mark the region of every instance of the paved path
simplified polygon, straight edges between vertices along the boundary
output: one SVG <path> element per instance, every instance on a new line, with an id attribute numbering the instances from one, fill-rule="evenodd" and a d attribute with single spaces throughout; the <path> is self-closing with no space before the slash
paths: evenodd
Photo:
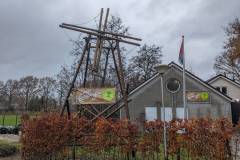
<path id="1" fill-rule="evenodd" d="M 15 143 L 19 142 L 19 138 L 21 138 L 17 135 L 9 134 L 0 134 L 0 140 L 2 140 L 7 141 L 11 143 Z M 12 156 L 6 157 L 0 157 L 0 160 L 21 160 L 21 158 L 19 154 L 17 154 Z"/>
<path id="2" fill-rule="evenodd" d="M 21 158 L 19 154 L 16 155 L 8 157 L 1 158 L 0 156 L 0 160 L 21 160 Z"/>
<path id="3" fill-rule="evenodd" d="M 4 140 L 10 142 L 19 142 L 20 137 L 18 136 L 20 135 L 6 134 L 0 134 L 0 140 Z"/>

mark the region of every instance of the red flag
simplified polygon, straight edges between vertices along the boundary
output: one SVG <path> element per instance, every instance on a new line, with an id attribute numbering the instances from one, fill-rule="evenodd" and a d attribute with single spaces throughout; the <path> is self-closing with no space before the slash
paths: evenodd
<path id="1" fill-rule="evenodd" d="M 182 36 L 182 41 L 179 53 L 179 59 L 178 57 L 179 63 L 183 65 L 184 63 L 184 36 Z"/>

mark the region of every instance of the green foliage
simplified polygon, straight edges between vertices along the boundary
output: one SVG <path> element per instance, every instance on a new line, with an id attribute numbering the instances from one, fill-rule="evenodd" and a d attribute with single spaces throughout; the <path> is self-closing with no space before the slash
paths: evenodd
<path id="1" fill-rule="evenodd" d="M 15 126 L 16 124 L 16 120 L 17 120 L 17 124 L 17 125 L 21 123 L 21 116 L 19 115 L 18 114 L 17 119 L 16 118 L 16 115 L 11 114 L 7 114 L 5 115 L 4 126 Z M 3 125 L 3 121 L 4 115 L 0 115 L 0 125 Z"/>
<path id="2" fill-rule="evenodd" d="M 0 141 L 0 157 L 5 157 L 13 155 L 17 153 L 18 152 L 18 148 L 17 145 L 10 143 L 9 143 L 5 141 Z"/>

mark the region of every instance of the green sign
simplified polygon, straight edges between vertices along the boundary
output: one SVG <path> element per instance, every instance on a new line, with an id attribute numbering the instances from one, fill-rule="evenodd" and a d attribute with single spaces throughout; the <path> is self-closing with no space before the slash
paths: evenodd
<path id="1" fill-rule="evenodd" d="M 73 92 L 72 97 L 73 103 L 78 104 L 110 104 L 115 103 L 116 99 L 116 88 L 80 88 L 76 90 Z"/>
<path id="2" fill-rule="evenodd" d="M 115 98 L 116 92 L 115 88 L 107 88 L 103 90 L 102 94 L 102 98 L 108 101 L 111 101 Z"/>
<path id="3" fill-rule="evenodd" d="M 205 91 L 186 91 L 186 98 L 188 102 L 208 102 L 210 101 L 209 92 Z"/>

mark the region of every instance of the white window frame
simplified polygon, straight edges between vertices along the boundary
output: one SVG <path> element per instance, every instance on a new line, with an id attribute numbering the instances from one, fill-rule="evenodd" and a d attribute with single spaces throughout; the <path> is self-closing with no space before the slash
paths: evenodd
<path id="1" fill-rule="evenodd" d="M 176 118 L 179 119 L 183 119 L 184 117 L 183 118 L 184 114 L 184 107 L 182 106 L 177 106 L 176 109 Z M 182 109 L 183 113 L 182 117 L 178 117 L 177 113 L 178 115 L 177 110 L 178 109 Z M 189 115 L 189 109 L 186 105 L 186 119 L 188 119 Z"/>
<path id="2" fill-rule="evenodd" d="M 148 106 L 146 107 L 145 108 L 145 120 L 148 121 L 154 121 L 158 119 L 157 112 L 157 107 L 155 106 Z"/>
<path id="3" fill-rule="evenodd" d="M 172 120 L 173 118 L 173 113 L 172 115 L 173 111 L 173 108 L 171 107 L 165 107 L 165 121 L 168 122 Z M 161 121 L 164 121 L 163 116 L 164 116 L 163 107 L 161 107 Z"/>

